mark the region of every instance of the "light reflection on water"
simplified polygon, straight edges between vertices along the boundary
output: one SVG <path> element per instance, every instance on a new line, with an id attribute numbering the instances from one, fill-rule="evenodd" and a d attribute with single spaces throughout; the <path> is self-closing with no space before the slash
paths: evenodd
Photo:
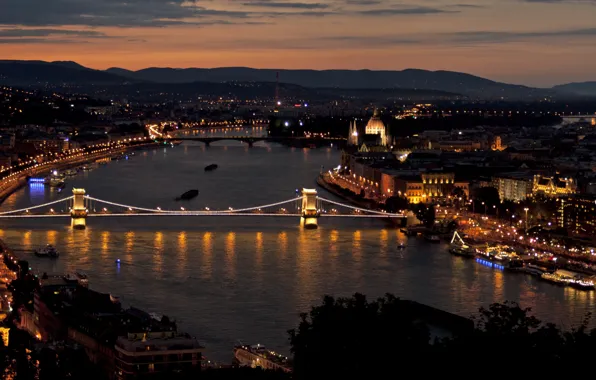
<path id="1" fill-rule="evenodd" d="M 229 361 L 232 347 L 238 339 L 246 343 L 262 343 L 287 353 L 287 330 L 298 322 L 298 313 L 306 311 L 324 294 L 345 295 L 360 291 L 373 299 L 388 292 L 468 316 L 481 305 L 508 300 L 521 301 L 523 306 L 532 307 L 539 317 L 568 326 L 581 320 L 585 312 L 594 309 L 595 293 L 557 287 L 528 276 L 500 271 L 448 254 L 445 246 L 403 236 L 400 232 L 378 220 L 321 219 L 319 230 L 303 230 L 293 218 L 182 218 L 89 218 L 86 231 L 72 230 L 63 219 L 26 221 L 0 220 L 0 237 L 31 261 L 33 268 L 39 272 L 58 273 L 80 269 L 89 274 L 92 288 L 120 296 L 124 304 L 166 314 L 177 320 L 181 328 L 197 336 L 208 348 L 210 358 Z M 141 152 L 130 160 L 116 162 L 70 180 L 62 194 L 46 191 L 43 200 L 48 201 L 68 196 L 72 187 L 82 187 L 98 198 L 145 207 L 181 207 L 172 198 L 191 188 L 200 189 L 200 196 L 184 205 L 187 209 L 221 208 L 259 205 L 294 197 L 295 188 L 311 186 L 321 167 L 330 168 L 339 164 L 339 153 L 331 149 L 307 150 L 255 144 L 250 150 L 241 144 L 230 143 L 227 149 L 214 143 L 209 149 L 199 144 Z M 26 187 L 6 200 L 0 209 L 4 210 L 31 206 L 34 197 Z M 31 254 L 31 250 L 46 243 L 54 244 L 62 253 L 58 260 L 43 260 Z M 203 167 L 218 162 L 218 170 L 204 174 Z M 407 240 L 407 249 L 397 250 L 397 244 Z"/>

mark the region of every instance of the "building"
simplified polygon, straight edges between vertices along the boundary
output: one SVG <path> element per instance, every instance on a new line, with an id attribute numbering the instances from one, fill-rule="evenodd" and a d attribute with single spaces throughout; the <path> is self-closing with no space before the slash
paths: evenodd
<path id="1" fill-rule="evenodd" d="M 378 135 L 379 145 L 384 146 L 389 145 L 389 137 L 387 132 L 386 127 L 380 118 L 380 116 L 376 108 L 372 117 L 368 122 L 365 129 L 365 135 Z"/>
<path id="2" fill-rule="evenodd" d="M 424 193 L 429 201 L 433 199 L 443 199 L 450 195 L 453 191 L 455 183 L 455 177 L 454 173 L 432 172 L 425 173 L 422 173 L 421 177 L 423 183 Z"/>
<path id="3" fill-rule="evenodd" d="M 565 228 L 570 235 L 574 235 L 580 237 L 586 237 L 594 239 L 596 235 L 596 195 L 584 194 L 578 194 L 565 197 L 561 199 L 561 203 L 559 209 L 558 221 L 559 227 Z"/>
<path id="4" fill-rule="evenodd" d="M 526 173 L 510 173 L 493 177 L 492 186 L 498 189 L 500 200 L 523 201 L 532 195 L 533 181 Z"/>
<path id="5" fill-rule="evenodd" d="M 544 176 L 539 174 L 534 176 L 532 193 L 539 194 L 551 197 L 555 197 L 567 195 L 576 193 L 577 185 L 573 178 L 554 176 Z"/>
<path id="6" fill-rule="evenodd" d="M 36 151 L 41 152 L 45 154 L 50 153 L 58 153 L 70 149 L 69 140 L 68 138 L 52 138 L 37 137 L 33 138 L 27 138 L 23 140 L 23 143 L 27 143 L 31 144 L 35 147 Z"/>
<path id="7" fill-rule="evenodd" d="M 138 332 L 129 332 L 125 335 L 117 338 L 115 346 L 115 359 L 116 379 L 137 379 L 141 376 L 167 372 L 177 372 L 189 374 L 200 372 L 201 367 L 202 353 L 204 349 L 196 339 L 187 334 L 179 333 L 169 326 L 162 324 L 156 329 L 154 328 L 150 331 L 145 331 L 143 326 L 139 326 Z"/>
<path id="8" fill-rule="evenodd" d="M 396 176 L 394 184 L 394 193 L 400 196 L 406 197 L 409 203 L 415 204 L 420 203 L 429 203 L 446 200 L 450 198 L 456 188 L 461 189 L 466 198 L 469 193 L 469 186 L 468 182 L 462 181 L 455 181 L 455 177 L 454 173 L 435 172 L 424 172 L 420 174 L 406 173 Z"/>

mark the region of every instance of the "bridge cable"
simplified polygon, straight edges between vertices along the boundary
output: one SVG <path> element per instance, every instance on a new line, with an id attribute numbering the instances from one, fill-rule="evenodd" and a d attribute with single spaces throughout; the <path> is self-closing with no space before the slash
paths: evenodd
<path id="1" fill-rule="evenodd" d="M 271 204 L 251 207 L 242 209 L 222 210 L 205 211 L 199 210 L 190 210 L 182 212 L 178 210 L 162 210 L 145 208 L 121 204 L 100 199 L 89 196 L 85 196 L 85 198 L 93 201 L 102 203 L 118 207 L 142 211 L 145 212 L 159 213 L 166 214 L 171 213 L 175 213 L 178 215 L 190 214 L 192 213 L 209 215 L 207 214 L 231 214 L 243 212 L 252 211 L 260 209 L 273 207 L 293 202 L 299 199 L 302 199 L 302 197 L 298 197 L 291 199 Z"/>
<path id="2" fill-rule="evenodd" d="M 74 196 L 70 196 L 70 197 L 65 198 L 50 202 L 43 204 L 21 209 L 2 212 L 0 212 L 0 215 L 6 215 L 18 213 L 40 208 L 67 201 L 74 198 Z"/>
<path id="3" fill-rule="evenodd" d="M 365 209 L 344 204 L 330 200 L 320 197 L 317 196 L 317 199 L 321 200 L 321 201 L 330 203 L 339 206 L 363 212 L 371 213 L 379 215 L 383 215 L 388 217 L 393 216 L 397 216 L 402 217 L 403 215 L 402 214 L 398 214 L 390 213 L 379 211 Z"/>

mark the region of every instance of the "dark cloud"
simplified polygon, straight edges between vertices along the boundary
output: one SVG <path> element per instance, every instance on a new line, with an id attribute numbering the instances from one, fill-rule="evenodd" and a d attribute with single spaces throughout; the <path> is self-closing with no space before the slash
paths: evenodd
<path id="1" fill-rule="evenodd" d="M 0 38 L 0 45 L 5 44 L 41 44 L 46 43 L 59 44 L 82 43 L 86 41 L 64 40 L 53 40 L 41 38 Z"/>
<path id="2" fill-rule="evenodd" d="M 100 38 L 107 37 L 105 34 L 97 31 L 90 31 L 51 29 L 29 29 L 15 28 L 13 29 L 0 29 L 0 37 L 45 37 L 57 35 L 62 36 L 84 37 L 89 38 Z"/>
<path id="3" fill-rule="evenodd" d="M 513 32 L 485 31 L 461 32 L 444 35 L 453 42 L 509 42 L 541 38 L 546 38 L 553 39 L 559 37 L 596 37 L 596 28 L 582 28 L 580 29 L 573 29 L 546 31 L 524 32 Z"/>
<path id="4" fill-rule="evenodd" d="M 456 13 L 459 11 L 447 10 L 438 8 L 422 7 L 404 7 L 402 8 L 395 8 L 373 9 L 367 10 L 357 11 L 358 14 L 368 16 L 383 16 L 406 15 L 418 15 L 431 14 L 452 13 Z"/>
<path id="5" fill-rule="evenodd" d="M 276 8 L 299 9 L 325 9 L 329 7 L 329 5 L 321 3 L 314 3 L 292 2 L 266 1 L 254 1 L 242 3 L 245 6 L 255 7 Z"/>
<path id="6" fill-rule="evenodd" d="M 522 2 L 531 3 L 539 3 L 560 4 L 568 4 L 572 3 L 579 4 L 583 3 L 584 4 L 592 4 L 596 5 L 596 0 L 521 0 Z"/>
<path id="7" fill-rule="evenodd" d="M 360 6 L 365 6 L 378 5 L 384 3 L 380 0 L 345 0 L 344 3 L 349 5 Z"/>
<path id="8" fill-rule="evenodd" d="M 457 3 L 459 4 L 454 4 L 450 5 L 450 7 L 459 8 L 485 8 L 485 6 L 484 5 L 472 4 L 461 4 Z"/>
<path id="9" fill-rule="evenodd" d="M 0 24 L 9 25 L 40 26 L 71 25 L 132 27 L 137 26 L 163 26 L 189 23 L 184 19 L 207 17 L 245 18 L 249 16 L 247 12 L 214 10 L 198 6 L 196 2 L 191 2 L 184 0 L 0 0 Z"/>

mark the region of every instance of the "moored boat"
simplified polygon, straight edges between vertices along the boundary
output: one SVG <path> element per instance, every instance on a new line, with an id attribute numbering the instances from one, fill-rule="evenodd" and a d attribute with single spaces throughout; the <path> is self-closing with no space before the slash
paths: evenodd
<path id="1" fill-rule="evenodd" d="M 472 247 L 465 245 L 452 244 L 449 249 L 449 252 L 457 256 L 472 258 L 476 256 L 476 252 Z"/>
<path id="2" fill-rule="evenodd" d="M 207 166 L 206 166 L 204 170 L 207 171 L 213 171 L 218 168 L 218 165 L 216 164 L 211 164 Z"/>

